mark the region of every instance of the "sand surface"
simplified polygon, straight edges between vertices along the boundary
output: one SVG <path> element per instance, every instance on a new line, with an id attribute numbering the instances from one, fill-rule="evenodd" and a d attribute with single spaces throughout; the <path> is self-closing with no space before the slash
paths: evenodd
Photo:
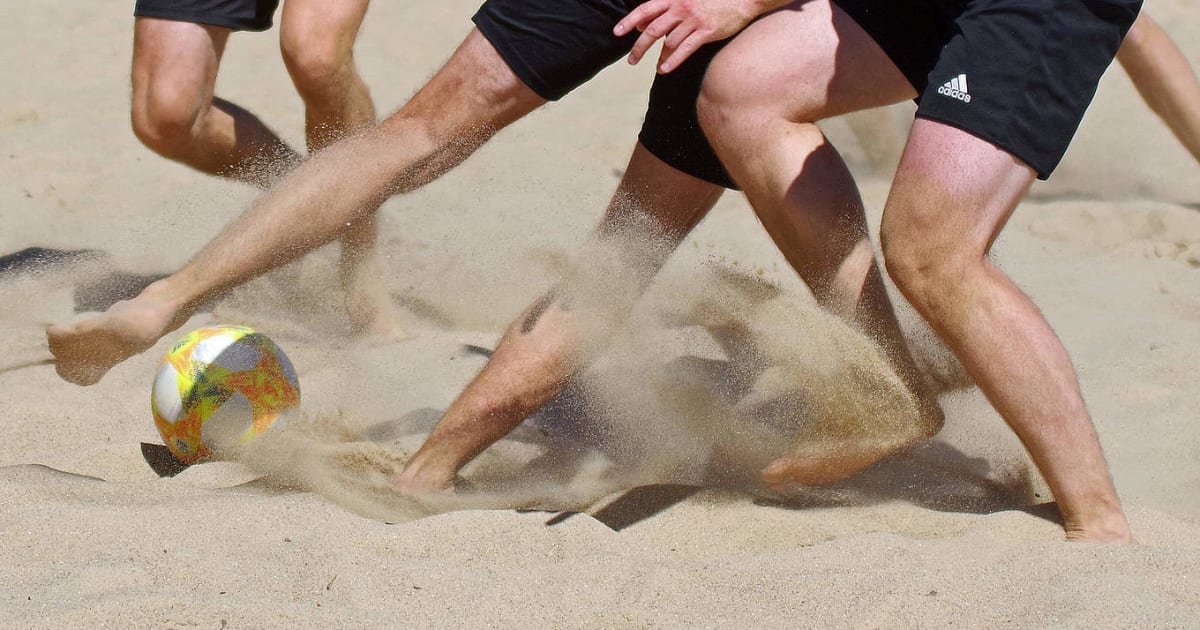
<path id="1" fill-rule="evenodd" d="M 1070 350 L 1140 544 L 1131 548 L 1064 544 L 1047 494 L 1018 444 L 976 389 L 946 393 L 947 426 L 937 438 L 830 490 L 798 495 L 785 505 L 747 492 L 738 477 L 837 398 L 820 384 L 852 369 L 880 384 L 836 404 L 889 405 L 886 371 L 852 335 L 814 309 L 740 197 L 729 193 L 671 261 L 593 370 L 559 402 L 467 470 L 479 496 L 442 505 L 417 504 L 388 493 L 386 479 L 475 372 L 509 320 L 564 273 L 619 177 L 641 120 L 651 69 L 615 66 L 575 94 L 505 131 L 463 166 L 422 191 L 389 201 L 381 215 L 388 281 L 415 339 L 377 347 L 352 340 L 336 293 L 335 249 L 328 248 L 237 293 L 187 326 L 223 321 L 256 325 L 286 348 L 299 371 L 305 408 L 248 462 L 199 465 L 172 479 L 159 479 L 143 461 L 138 443 L 158 441 L 147 404 L 153 371 L 174 334 L 87 389 L 63 383 L 47 364 L 42 325 L 73 318 L 75 291 L 114 270 L 145 275 L 176 267 L 255 197 L 255 191 L 168 163 L 137 144 L 128 125 L 130 3 L 57 1 L 0 7 L 0 63 L 8 90 L 0 105 L 0 255 L 31 246 L 104 250 L 106 259 L 0 280 L 0 393 L 5 401 L 0 457 L 0 625 L 17 628 L 510 627 L 1193 627 L 1200 615 L 1200 211 L 1200 168 L 1143 105 L 1118 67 L 1111 70 L 1060 173 L 1020 207 L 996 248 L 996 261 L 1036 299 Z M 467 31 L 472 1 L 375 4 L 367 18 L 357 57 L 381 112 L 394 109 L 431 74 Z M 232 37 L 217 92 L 255 112 L 297 146 L 304 118 L 270 33 Z M 806 372 L 824 395 L 801 401 L 805 413 L 745 412 L 721 388 L 762 375 L 736 363 L 702 326 L 715 318 L 741 317 L 778 363 Z M 877 115 L 829 123 L 828 130 L 853 165 L 876 220 L 907 105 Z M 1191 0 L 1157 0 L 1149 8 L 1200 65 L 1200 24 Z M 783 290 L 767 300 L 742 280 L 766 279 Z M 735 455 L 715 477 L 711 465 L 719 448 Z"/>

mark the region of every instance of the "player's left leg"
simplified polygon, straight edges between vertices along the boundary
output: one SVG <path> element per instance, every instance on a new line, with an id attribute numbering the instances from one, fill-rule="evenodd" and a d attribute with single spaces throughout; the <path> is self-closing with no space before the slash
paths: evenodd
<path id="1" fill-rule="evenodd" d="M 353 48 L 363 19 L 368 8 L 368 0 L 288 0 L 283 6 L 280 30 L 280 46 L 284 61 L 295 86 L 306 107 L 305 132 L 309 151 L 314 152 L 345 136 L 375 123 L 375 109 L 367 87 L 354 65 Z M 383 340 L 404 338 L 403 328 L 383 277 L 383 271 L 377 247 L 378 235 L 377 214 L 369 214 L 350 223 L 340 237 L 341 258 L 339 271 L 351 323 L 355 331 Z"/>
<path id="2" fill-rule="evenodd" d="M 367 87 L 354 64 L 353 49 L 362 22 L 368 8 L 368 0 L 288 0 L 284 3 L 280 23 L 280 47 L 285 64 L 296 88 L 306 107 L 305 131 L 309 150 L 316 151 L 354 131 L 375 123 L 375 109 Z"/>
<path id="3" fill-rule="evenodd" d="M 1196 160 L 1200 162 L 1200 81 L 1187 59 L 1167 34 L 1150 16 L 1143 12 L 1137 19 L 1118 51 L 1117 58 L 1149 107 L 1163 120 Z"/>
<path id="4" fill-rule="evenodd" d="M 1106 541 L 1129 541 L 1130 534 L 1067 352 L 1037 307 L 987 256 L 991 245 L 1035 177 L 1034 170 L 1004 150 L 948 124 L 918 118 L 910 136 L 883 216 L 882 239 L 887 269 L 901 291 L 950 346 L 987 397 L 1021 439 L 1050 486 L 1062 513 L 1069 538 Z"/>

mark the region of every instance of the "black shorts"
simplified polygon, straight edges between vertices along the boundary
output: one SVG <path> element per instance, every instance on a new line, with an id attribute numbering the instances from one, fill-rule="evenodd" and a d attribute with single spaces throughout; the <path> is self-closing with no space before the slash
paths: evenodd
<path id="1" fill-rule="evenodd" d="M 237 31 L 261 31 L 269 29 L 272 25 L 273 16 L 279 4 L 279 0 L 136 0 L 134 13 L 135 17 L 146 17 L 166 19 L 228 28 Z"/>
<path id="2" fill-rule="evenodd" d="M 836 4 L 868 32 L 895 63 L 919 94 L 917 116 L 956 127 L 995 145 L 1028 164 L 1045 180 L 1059 163 L 1095 93 L 1101 75 L 1109 65 L 1140 8 L 1142 0 L 835 0 Z"/>
<path id="3" fill-rule="evenodd" d="M 612 30 L 616 23 L 645 0 L 486 0 L 473 19 L 480 32 L 489 41 L 516 76 L 537 94 L 548 100 L 557 100 L 589 80 L 605 68 L 628 54 L 638 36 L 636 32 L 620 38 L 613 36 Z M 704 74 L 710 61 L 726 42 L 716 42 L 700 49 L 678 68 L 667 75 L 658 75 L 651 88 L 647 115 L 638 139 L 652 154 L 680 171 L 715 184 L 731 188 L 735 186 L 706 140 L 697 119 L 696 104 Z"/>

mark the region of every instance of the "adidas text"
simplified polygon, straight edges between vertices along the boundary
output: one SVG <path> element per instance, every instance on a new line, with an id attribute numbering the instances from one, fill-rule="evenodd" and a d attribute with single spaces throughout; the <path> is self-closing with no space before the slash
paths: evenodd
<path id="1" fill-rule="evenodd" d="M 941 86 L 937 90 L 938 94 L 957 99 L 965 103 L 971 103 L 971 96 L 967 90 L 967 80 L 965 74 L 961 74 Z"/>

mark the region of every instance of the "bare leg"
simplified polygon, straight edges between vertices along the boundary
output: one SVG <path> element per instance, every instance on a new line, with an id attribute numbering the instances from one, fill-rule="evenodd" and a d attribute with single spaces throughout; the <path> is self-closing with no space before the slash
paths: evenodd
<path id="1" fill-rule="evenodd" d="M 104 314 L 71 325 L 50 327 L 46 332 L 59 376 L 78 384 L 94 384 L 114 365 L 148 348 L 161 336 L 183 324 L 201 303 L 338 237 L 348 223 L 370 216 L 389 195 L 417 188 L 457 165 L 499 130 L 545 103 L 515 76 L 492 47 L 477 31 L 473 31 L 441 70 L 404 107 L 378 126 L 333 144 L 295 170 L 208 244 L 180 271 L 150 286 L 133 300 L 116 304 Z"/>
<path id="2" fill-rule="evenodd" d="M 396 480 L 399 490 L 409 493 L 444 491 L 460 468 L 494 442 L 502 438 L 556 395 L 580 366 L 580 349 L 587 345 L 581 338 L 577 317 L 563 298 L 552 291 L 524 312 L 509 328 L 485 367 L 451 405 L 435 429 Z M 627 170 L 594 237 L 604 240 L 633 215 L 649 217 L 662 231 L 657 236 L 674 248 L 718 199 L 723 189 L 678 171 L 654 157 L 640 144 L 635 148 Z M 666 260 L 654 260 L 649 268 L 637 268 L 646 283 Z"/>
<path id="3" fill-rule="evenodd" d="M 1164 121 L 1183 145 L 1189 150 L 1196 160 L 1200 162 L 1200 85 L 1195 72 L 1186 58 L 1170 38 L 1148 14 L 1143 11 L 1128 34 L 1117 54 L 1117 58 L 1150 108 Z"/>
<path id="4" fill-rule="evenodd" d="M 252 114 L 233 104 L 215 97 L 213 91 L 220 61 L 230 30 L 225 28 L 152 18 L 136 18 L 132 78 L 133 90 L 131 116 L 134 132 L 147 147 L 170 159 L 181 162 L 208 174 L 230 177 L 264 187 L 280 173 L 289 170 L 298 163 L 300 157 Z"/>
<path id="5" fill-rule="evenodd" d="M 309 151 L 315 152 L 348 135 L 375 124 L 375 109 L 366 85 L 357 71 L 353 57 L 353 47 L 368 6 L 368 0 L 290 0 L 284 4 L 281 18 L 280 43 L 283 57 L 296 88 L 306 106 L 306 138 Z M 340 278 L 346 294 L 346 304 L 353 329 L 378 340 L 393 340 L 405 337 L 398 313 L 390 298 L 377 248 L 378 232 L 375 214 L 370 214 L 350 223 L 341 236 Z"/>
<path id="6" fill-rule="evenodd" d="M 806 446 L 776 461 L 763 471 L 763 479 L 772 485 L 830 483 L 851 475 L 896 450 L 940 431 L 943 416 L 934 396 L 926 390 L 902 336 L 869 241 L 863 205 L 847 167 L 813 122 L 847 112 L 894 103 L 914 96 L 912 87 L 862 28 L 826 1 L 813 1 L 775 13 L 752 25 L 720 54 L 709 71 L 700 104 L 701 121 L 723 161 L 744 190 L 771 237 L 823 306 L 855 324 L 881 345 L 924 409 L 920 424 L 889 440 L 838 439 L 836 447 L 819 454 Z M 763 66 L 761 59 L 787 59 L 776 66 Z"/>
<path id="7" fill-rule="evenodd" d="M 280 40 L 281 53 L 294 84 L 306 107 L 305 133 L 309 151 L 316 152 L 353 132 L 367 128 L 375 123 L 375 109 L 368 89 L 354 63 L 353 48 L 368 6 L 368 0 L 289 0 L 284 5 L 281 17 Z"/>
<path id="8" fill-rule="evenodd" d="M 953 349 L 976 382 L 1025 445 L 1058 501 L 1069 540 L 1130 541 L 1130 532 L 1111 481 L 1095 429 L 1088 414 L 1067 352 L 1039 310 L 987 256 L 989 248 L 1035 177 L 1031 169 L 1002 150 L 960 130 L 931 121 L 916 120 L 885 210 L 882 235 L 887 268 L 904 294 Z"/>

